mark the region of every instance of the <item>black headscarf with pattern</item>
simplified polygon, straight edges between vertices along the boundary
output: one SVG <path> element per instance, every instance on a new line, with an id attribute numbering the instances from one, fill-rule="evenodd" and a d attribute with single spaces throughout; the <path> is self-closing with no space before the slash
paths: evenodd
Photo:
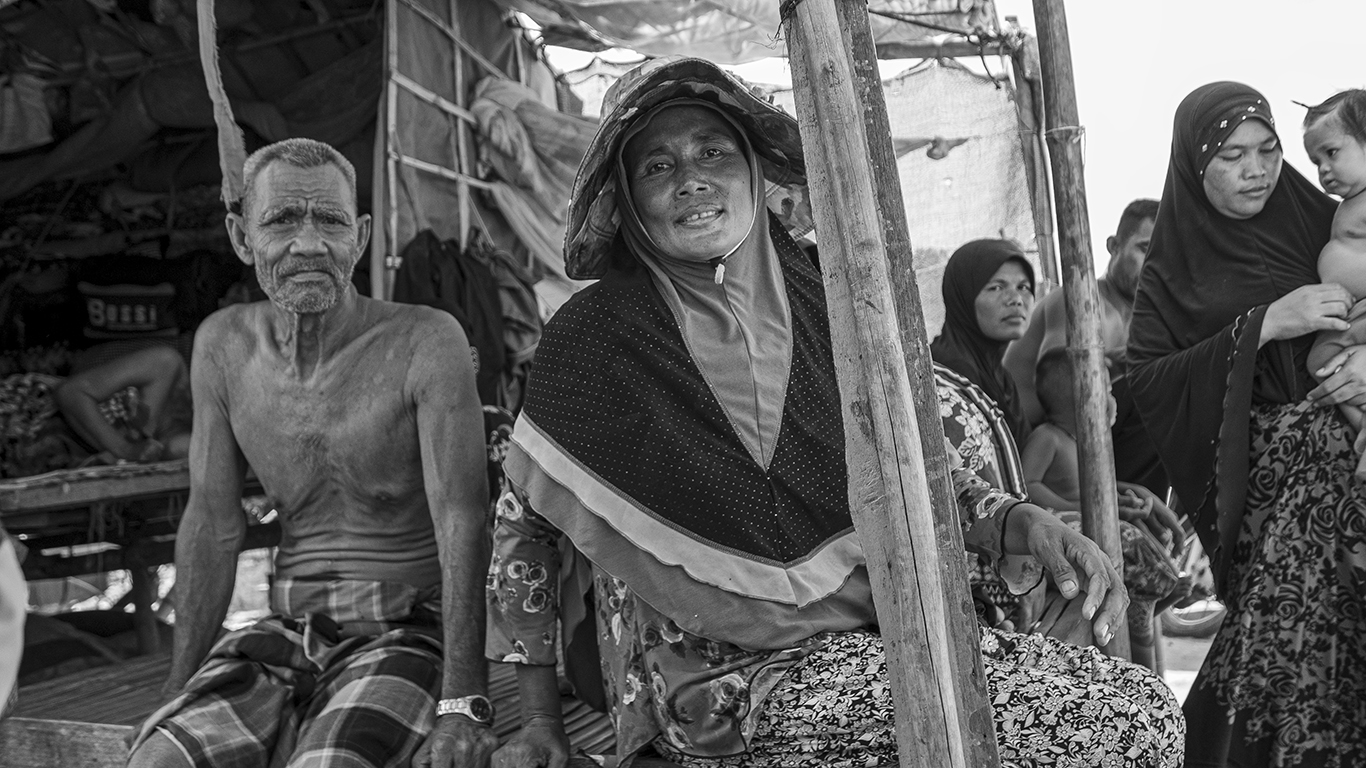
<path id="1" fill-rule="evenodd" d="M 1193 516 L 1207 551 L 1215 558 L 1216 576 L 1222 580 L 1240 526 L 1248 475 L 1250 410 L 1253 402 L 1289 403 L 1303 398 L 1312 384 L 1304 365 L 1312 336 L 1258 346 L 1262 321 L 1268 304 L 1301 286 L 1317 283 L 1316 260 L 1329 235 L 1335 204 L 1288 164 L 1283 164 L 1278 183 L 1260 213 L 1242 221 L 1226 217 L 1212 206 L 1202 187 L 1205 169 L 1234 131 L 1248 120 L 1260 120 L 1274 131 L 1274 120 L 1263 96 L 1251 87 L 1235 82 L 1216 82 L 1197 88 L 1177 107 L 1168 172 L 1151 243 L 1137 292 L 1127 351 L 1134 399 L 1185 510 Z"/>

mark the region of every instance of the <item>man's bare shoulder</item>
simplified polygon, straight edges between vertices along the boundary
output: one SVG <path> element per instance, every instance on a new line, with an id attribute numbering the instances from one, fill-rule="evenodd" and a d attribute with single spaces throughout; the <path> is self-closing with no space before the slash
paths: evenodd
<path id="1" fill-rule="evenodd" d="M 371 328 L 382 335 L 387 345 L 387 351 L 397 351 L 409 361 L 409 383 L 419 389 L 428 382 L 449 384 L 451 376 L 458 375 L 456 371 L 474 366 L 470 343 L 459 321 L 449 313 L 433 307 L 382 301 L 361 297 L 362 305 L 371 322 Z"/>
<path id="2" fill-rule="evenodd" d="M 220 309 L 210 315 L 199 325 L 194 338 L 194 360 L 227 364 L 253 349 L 262 331 L 264 316 L 270 307 L 267 301 L 248 304 L 235 304 Z"/>
<path id="3" fill-rule="evenodd" d="M 459 321 L 449 313 L 434 307 L 376 300 L 366 297 L 359 297 L 360 305 L 371 320 L 371 328 L 393 339 L 393 343 L 413 353 L 436 351 L 458 345 L 463 349 L 470 344 Z"/>

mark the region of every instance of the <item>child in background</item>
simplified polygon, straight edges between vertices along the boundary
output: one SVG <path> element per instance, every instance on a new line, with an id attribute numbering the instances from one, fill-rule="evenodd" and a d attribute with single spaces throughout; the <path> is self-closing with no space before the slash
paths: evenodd
<path id="1" fill-rule="evenodd" d="M 1318 257 L 1318 273 L 1322 282 L 1340 284 L 1349 291 L 1357 302 L 1348 318 L 1352 326 L 1344 332 L 1320 332 L 1308 359 L 1308 369 L 1320 381 L 1333 374 L 1338 365 L 1329 365 L 1345 348 L 1366 342 L 1366 305 L 1360 302 L 1366 295 L 1366 195 L 1361 194 L 1366 188 L 1366 90 L 1353 89 L 1341 92 L 1308 110 L 1304 122 L 1306 151 L 1317 168 L 1320 182 L 1327 193 L 1343 198 L 1333 220 L 1330 240 Z M 1357 431 L 1355 448 L 1359 455 L 1355 478 L 1366 482 L 1366 415 L 1359 406 L 1343 404 L 1338 407 Z"/>
<path id="2" fill-rule="evenodd" d="M 1021 455 L 1022 469 L 1031 501 L 1060 513 L 1080 511 L 1080 472 L 1076 436 L 1077 420 L 1071 368 L 1065 348 L 1059 347 L 1045 352 L 1036 365 L 1036 385 L 1039 398 L 1045 412 L 1045 421 L 1035 428 L 1027 440 Z M 1132 483 L 1118 482 L 1120 520 L 1143 525 L 1167 547 L 1184 539 L 1179 520 L 1173 512 L 1147 489 Z M 1109 421 L 1114 420 L 1115 400 L 1109 396 Z"/>

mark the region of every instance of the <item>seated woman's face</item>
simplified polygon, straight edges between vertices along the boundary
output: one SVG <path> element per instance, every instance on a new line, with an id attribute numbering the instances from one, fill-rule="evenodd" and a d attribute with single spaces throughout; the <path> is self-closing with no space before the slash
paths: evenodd
<path id="1" fill-rule="evenodd" d="M 1262 120 L 1250 119 L 1243 122 L 1227 139 L 1205 169 L 1203 186 L 1206 197 L 1218 212 L 1230 218 L 1242 220 L 1254 216 L 1262 210 L 1278 182 L 1284 152 L 1274 132 Z"/>
<path id="2" fill-rule="evenodd" d="M 1023 265 L 1017 260 L 1012 258 L 1004 263 L 987 282 L 975 299 L 975 308 L 978 325 L 983 334 L 994 341 L 1010 341 L 1021 338 L 1027 329 L 1034 299 L 1032 282 Z"/>
<path id="3" fill-rule="evenodd" d="M 644 229 L 667 256 L 690 261 L 707 261 L 727 254 L 747 236 L 755 215 L 750 169 L 738 137 L 724 120 L 709 109 L 693 106 L 681 106 L 662 110 L 626 145 L 623 158 L 632 197 Z"/>

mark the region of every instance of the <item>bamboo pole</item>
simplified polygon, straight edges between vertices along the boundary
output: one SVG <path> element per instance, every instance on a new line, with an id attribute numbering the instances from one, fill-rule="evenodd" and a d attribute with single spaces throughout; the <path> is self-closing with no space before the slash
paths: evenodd
<path id="1" fill-rule="evenodd" d="M 454 37 L 452 48 L 454 101 L 462 107 L 466 106 L 468 96 L 465 81 L 465 73 L 462 48 L 454 42 L 460 40 L 461 30 L 457 0 L 448 0 L 448 13 Z M 457 201 L 458 211 L 457 220 L 459 244 L 462 254 L 466 248 L 470 223 L 471 207 L 469 185 L 462 179 L 457 182 Z M 454 161 L 457 171 L 464 177 L 470 175 L 471 169 L 466 149 L 467 145 L 466 128 L 463 120 L 452 119 Z"/>
<path id="2" fill-rule="evenodd" d="M 783 5 L 784 24 L 790 47 L 797 112 L 805 149 L 812 200 L 824 249 L 823 268 L 844 415 L 851 507 L 866 556 L 885 649 L 896 714 L 896 732 L 902 768 L 999 765 L 980 659 L 976 654 L 977 630 L 962 618 L 972 615 L 966 592 L 965 558 L 955 503 L 933 505 L 930 499 L 943 493 L 947 464 L 942 436 L 923 450 L 922 430 L 933 435 L 940 427 L 937 403 L 930 409 L 924 390 L 933 386 L 926 362 L 922 314 L 904 301 L 899 313 L 887 256 L 889 247 L 909 251 L 902 209 L 886 210 L 899 191 L 880 85 L 868 89 L 869 73 L 876 71 L 865 6 L 857 0 L 807 0 Z M 905 320 L 921 388 L 920 394 L 909 375 L 900 317 Z M 939 479 L 939 493 L 932 489 L 930 469 Z M 875 125 L 866 129 L 864 113 Z"/>
<path id="3" fill-rule="evenodd" d="M 1063 0 L 1033 0 L 1040 50 L 1048 140 L 1057 207 L 1067 322 L 1068 355 L 1072 365 L 1074 390 L 1078 413 L 1077 438 L 1080 469 L 1083 532 L 1104 550 L 1122 574 L 1123 565 L 1119 535 L 1115 472 L 1108 414 L 1109 387 L 1105 367 L 1099 317 L 1099 296 L 1093 268 L 1081 146 L 1083 132 L 1079 122 L 1069 41 Z M 1127 624 L 1120 624 L 1105 652 L 1127 659 L 1131 657 Z"/>
<path id="4" fill-rule="evenodd" d="M 384 32 L 386 37 L 386 73 L 385 94 L 386 98 L 385 125 L 387 210 L 373 212 L 376 219 L 382 215 L 386 223 L 385 256 L 380 262 L 379 282 L 372 284 L 372 296 L 386 300 L 393 300 L 393 273 L 397 268 L 400 244 L 398 237 L 399 212 L 398 163 L 392 152 L 396 143 L 398 89 L 392 77 L 398 70 L 397 0 L 387 0 Z"/>
<path id="5" fill-rule="evenodd" d="M 1056 246 L 1054 240 L 1054 213 L 1048 175 L 1048 164 L 1042 128 L 1044 123 L 1043 101 L 1040 92 L 1039 57 L 1037 41 L 1033 36 L 1024 35 L 1017 46 L 1012 49 L 1011 56 L 1017 102 L 1017 115 L 1020 128 L 1020 139 L 1030 183 L 1029 189 L 1035 223 L 1036 241 L 1041 268 L 1049 291 L 1060 285 Z"/>

